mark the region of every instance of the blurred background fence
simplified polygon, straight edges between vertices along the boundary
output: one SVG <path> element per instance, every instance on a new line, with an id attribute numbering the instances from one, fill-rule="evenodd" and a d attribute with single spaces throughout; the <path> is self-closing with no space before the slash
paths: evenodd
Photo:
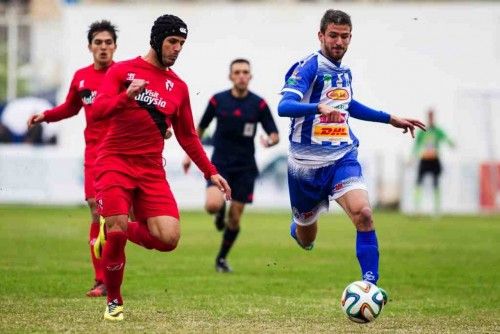
<path id="1" fill-rule="evenodd" d="M 25 97 L 37 97 L 53 105 L 64 100 L 73 71 L 90 63 L 92 58 L 87 49 L 86 31 L 92 20 L 109 19 L 119 27 L 118 46 L 115 59 L 120 60 L 144 54 L 149 46 L 149 29 L 154 19 L 165 12 L 173 13 L 183 18 L 189 26 L 189 39 L 174 69 L 189 84 L 194 117 L 198 121 L 211 94 L 229 88 L 227 76 L 229 62 L 235 57 L 246 57 L 252 61 L 254 77 L 250 88 L 266 99 L 275 113 L 284 74 L 290 65 L 320 47 L 316 36 L 321 15 L 328 8 L 342 9 L 352 15 L 353 23 L 353 40 L 344 62 L 352 68 L 355 98 L 369 106 L 402 116 L 425 119 L 425 110 L 435 107 L 438 122 L 456 143 L 456 149 L 443 149 L 444 174 L 442 180 L 443 212 L 470 213 L 496 211 L 500 206 L 500 133 L 500 59 L 500 2 L 427 2 L 369 1 L 334 2 L 326 1 L 75 1 L 37 0 L 32 1 L 0 1 L 0 122 L 8 105 Z M 23 142 L 22 126 L 28 114 L 37 111 L 41 104 L 25 100 L 16 108 L 19 131 L 6 138 L 0 146 L 0 203 L 30 203 L 77 204 L 83 201 L 83 115 L 46 127 L 41 143 L 57 143 L 57 145 L 31 145 Z M 360 153 L 373 205 L 398 208 L 409 213 L 413 212 L 412 195 L 417 165 L 411 160 L 412 140 L 387 126 L 352 120 L 352 126 L 361 143 Z M 283 141 L 270 151 L 257 148 L 257 160 L 262 173 L 256 187 L 254 208 L 287 208 L 286 164 L 288 119 L 280 119 L 275 114 Z M 165 152 L 167 175 L 182 208 L 200 207 L 203 203 L 204 183 L 200 173 L 182 174 L 180 163 L 183 155 L 175 139 L 166 142 Z M 431 200 L 424 195 L 424 210 L 431 210 Z"/>

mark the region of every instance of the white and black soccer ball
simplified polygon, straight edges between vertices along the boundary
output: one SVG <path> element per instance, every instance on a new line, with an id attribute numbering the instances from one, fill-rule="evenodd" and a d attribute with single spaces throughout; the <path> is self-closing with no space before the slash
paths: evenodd
<path id="1" fill-rule="evenodd" d="M 371 283 L 364 281 L 356 281 L 348 285 L 343 292 L 341 299 L 341 306 L 344 312 L 349 319 L 357 323 L 367 323 L 376 319 L 382 310 L 384 303 L 383 294 L 377 286 Z"/>

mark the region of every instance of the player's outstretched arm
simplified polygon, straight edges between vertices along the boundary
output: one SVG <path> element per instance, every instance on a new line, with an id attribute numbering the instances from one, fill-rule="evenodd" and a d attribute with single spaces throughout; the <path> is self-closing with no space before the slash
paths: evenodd
<path id="1" fill-rule="evenodd" d="M 185 87 L 185 95 L 183 98 L 178 112 L 171 117 L 172 125 L 176 138 L 180 145 L 190 158 L 204 174 L 205 179 L 209 179 L 214 175 L 218 174 L 216 167 L 211 163 L 206 154 L 194 126 L 193 119 L 187 87 Z"/>
<path id="2" fill-rule="evenodd" d="M 78 114 L 83 105 L 78 90 L 78 79 L 74 76 L 70 85 L 70 87 L 65 100 L 63 103 L 51 109 L 49 109 L 43 112 L 44 117 L 42 121 L 48 122 L 56 122 L 65 119 L 69 118 Z"/>
<path id="3" fill-rule="evenodd" d="M 278 106 L 277 110 L 280 117 L 300 117 L 308 115 L 315 115 L 318 111 L 318 103 L 307 103 L 301 102 L 301 98 L 298 94 L 290 92 L 285 92 Z"/>
<path id="4" fill-rule="evenodd" d="M 340 123 L 344 121 L 345 117 L 343 113 L 339 110 L 329 106 L 325 104 L 309 103 L 305 103 L 300 101 L 300 96 L 294 93 L 290 92 L 285 92 L 283 97 L 278 106 L 278 112 L 279 116 L 284 117 L 300 117 L 310 115 L 321 114 L 326 117 L 327 121 Z"/>
<path id="5" fill-rule="evenodd" d="M 351 117 L 362 120 L 367 121 L 383 123 L 389 123 L 390 119 L 390 114 L 370 108 L 353 99 L 349 104 L 348 110 Z"/>
<path id="6" fill-rule="evenodd" d="M 402 118 L 396 117 L 398 116 L 391 115 L 390 117 L 389 124 L 397 128 L 401 128 L 404 130 L 403 133 L 407 133 L 409 131 L 412 137 L 415 138 L 415 128 L 419 128 L 424 131 L 426 131 L 426 127 L 424 123 L 416 119 Z"/>
<path id="7" fill-rule="evenodd" d="M 192 162 L 188 154 L 187 156 L 187 153 L 182 162 L 182 165 L 184 173 L 187 174 L 191 165 L 191 161 Z M 201 139 L 203 136 L 205 129 L 198 127 L 196 130 L 197 133 L 199 138 Z"/>

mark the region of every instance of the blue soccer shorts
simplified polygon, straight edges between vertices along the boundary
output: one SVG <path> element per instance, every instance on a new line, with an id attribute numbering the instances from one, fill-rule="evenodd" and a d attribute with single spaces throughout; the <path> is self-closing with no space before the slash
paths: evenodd
<path id="1" fill-rule="evenodd" d="M 363 178 L 361 166 L 357 159 L 357 149 L 350 152 L 332 164 L 326 166 L 314 167 L 302 164 L 298 161 L 290 157 L 288 161 L 288 178 L 289 194 L 294 221 L 299 225 L 307 226 L 314 223 L 322 212 L 328 211 L 330 201 L 335 200 L 352 190 L 358 189 L 367 190 L 366 185 Z"/>

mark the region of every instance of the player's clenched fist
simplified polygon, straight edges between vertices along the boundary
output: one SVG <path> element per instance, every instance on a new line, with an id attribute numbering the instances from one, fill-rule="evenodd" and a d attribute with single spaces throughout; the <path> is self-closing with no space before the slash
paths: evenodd
<path id="1" fill-rule="evenodd" d="M 219 174 L 215 174 L 210 177 L 210 181 L 222 192 L 224 193 L 225 200 L 230 200 L 232 199 L 231 194 L 231 189 L 229 185 L 225 179 Z"/>
<path id="2" fill-rule="evenodd" d="M 143 92 L 145 88 L 148 83 L 148 81 L 141 79 L 134 79 L 130 84 L 126 92 L 127 96 L 131 99 L 135 98 L 138 95 Z"/>
<path id="3" fill-rule="evenodd" d="M 345 117 L 340 110 L 336 109 L 325 104 L 318 104 L 318 109 L 319 113 L 326 117 L 326 118 L 328 122 L 337 123 L 342 123 L 345 121 Z"/>
<path id="4" fill-rule="evenodd" d="M 38 114 L 31 115 L 27 122 L 28 128 L 29 129 L 30 129 L 36 124 L 42 123 L 45 119 L 45 115 L 42 113 Z"/>

